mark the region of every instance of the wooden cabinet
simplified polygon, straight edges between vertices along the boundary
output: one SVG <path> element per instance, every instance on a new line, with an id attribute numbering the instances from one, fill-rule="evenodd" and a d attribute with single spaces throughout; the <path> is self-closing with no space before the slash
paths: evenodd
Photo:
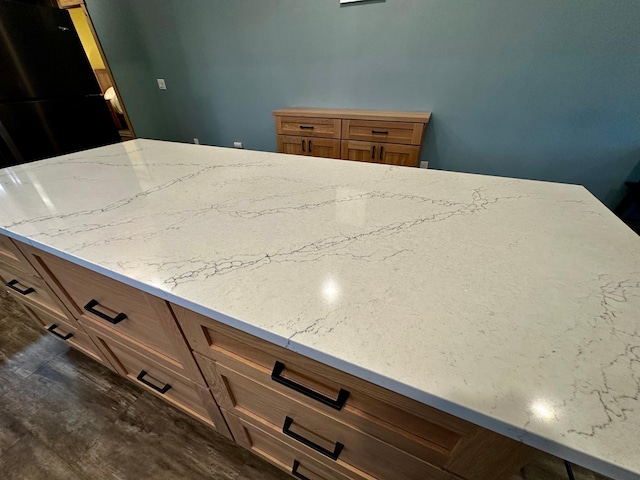
<path id="1" fill-rule="evenodd" d="M 332 139 L 308 137 L 285 135 L 280 135 L 277 139 L 279 152 L 290 154 L 330 158 L 340 159 L 340 140 L 336 139 Z"/>
<path id="2" fill-rule="evenodd" d="M 0 250 L 9 251 L 8 245 L 14 245 L 13 256 L 26 265 L 20 271 L 0 261 L 0 279 L 12 295 L 20 301 L 28 315 L 40 326 L 63 341 L 163 399 L 226 436 L 231 437 L 225 421 L 198 367 L 168 304 L 161 299 L 35 248 L 9 239 L 0 235 Z M 33 274 L 25 273 L 30 268 Z"/>
<path id="3" fill-rule="evenodd" d="M 44 329 L 54 336 L 106 366 L 112 368 L 109 362 L 98 350 L 96 346 L 86 333 L 80 328 L 77 322 L 63 304 L 46 283 L 19 248 L 19 243 L 5 236 L 0 235 L 0 280 L 6 292 L 12 296 L 37 326 Z"/>
<path id="4" fill-rule="evenodd" d="M 424 130 L 430 119 L 430 113 L 333 109 L 289 108 L 274 111 L 278 152 L 290 154 L 302 155 L 405 166 L 418 166 Z"/>
<path id="5" fill-rule="evenodd" d="M 419 147 L 409 145 L 381 143 L 361 141 L 342 140 L 342 159 L 404 166 L 415 166 L 419 164 Z"/>

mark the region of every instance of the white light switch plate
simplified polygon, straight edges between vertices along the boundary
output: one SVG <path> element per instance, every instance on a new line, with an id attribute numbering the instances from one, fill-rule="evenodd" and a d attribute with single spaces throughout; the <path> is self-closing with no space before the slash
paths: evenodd
<path id="1" fill-rule="evenodd" d="M 166 84 L 164 79 L 157 79 L 158 88 L 162 90 L 166 90 L 167 89 Z"/>

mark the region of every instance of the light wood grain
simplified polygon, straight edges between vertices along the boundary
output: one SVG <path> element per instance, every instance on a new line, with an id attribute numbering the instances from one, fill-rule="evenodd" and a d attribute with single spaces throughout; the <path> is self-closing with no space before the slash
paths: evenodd
<path id="1" fill-rule="evenodd" d="M 508 480 L 518 473 L 521 468 L 533 460 L 540 452 L 526 445 L 485 429 L 478 428 L 474 435 L 467 436 L 459 444 L 456 450 L 444 468 L 461 476 L 468 480 Z"/>
<path id="2" fill-rule="evenodd" d="M 235 415 L 223 409 L 224 415 L 237 442 L 246 449 L 261 457 L 285 471 L 291 472 L 294 461 L 300 462 L 299 472 L 311 480 L 376 480 L 370 476 L 351 468 L 336 464 L 330 466 L 317 461 L 296 449 L 279 440 L 266 429 L 262 428 L 255 423 L 245 419 L 241 419 Z"/>
<path id="3" fill-rule="evenodd" d="M 12 272 L 5 270 L 0 264 L 0 281 L 7 292 L 20 303 L 34 306 L 43 310 L 47 310 L 53 315 L 63 317 L 66 316 L 53 299 L 53 295 L 46 286 L 43 280 L 38 277 L 15 270 Z M 32 290 L 29 294 L 21 294 L 7 285 L 14 281 L 18 281 L 13 286 L 23 291 L 27 291 Z"/>
<path id="4" fill-rule="evenodd" d="M 392 165 L 416 167 L 419 166 L 419 146 L 389 144 L 379 144 L 378 156 L 380 163 Z"/>
<path id="5" fill-rule="evenodd" d="M 107 357 L 118 373 L 150 392 L 212 427 L 216 427 L 214 421 L 202 399 L 202 390 L 208 390 L 190 381 L 170 370 L 146 356 L 142 355 L 135 345 L 128 342 L 124 339 L 93 324 L 83 320 L 82 324 L 97 342 L 98 348 Z M 170 389 L 164 394 L 160 393 L 136 378 L 142 370 L 148 373 L 144 378 L 160 388 L 170 384 Z"/>
<path id="6" fill-rule="evenodd" d="M 73 336 L 65 340 L 60 339 L 71 346 L 89 357 L 113 370 L 113 368 L 105 356 L 101 353 L 85 331 L 76 323 L 72 324 L 68 323 L 66 318 L 64 318 L 52 315 L 51 312 L 39 309 L 33 306 L 21 305 L 23 309 L 31 319 L 35 322 L 37 326 L 46 330 L 53 325 L 58 326 L 55 330 L 58 334 L 64 336 L 69 333 Z M 55 336 L 53 333 L 49 332 L 51 335 Z"/>
<path id="7" fill-rule="evenodd" d="M 276 135 L 277 145 L 277 151 L 280 153 L 298 155 L 307 155 L 307 151 L 306 138 L 302 136 L 284 135 Z"/>
<path id="8" fill-rule="evenodd" d="M 341 151 L 341 158 L 344 160 L 378 163 L 378 156 L 380 151 L 377 143 L 351 140 L 342 140 Z"/>
<path id="9" fill-rule="evenodd" d="M 346 160 L 370 162 L 381 163 L 392 165 L 416 167 L 419 166 L 419 155 L 420 147 L 411 145 L 402 145 L 386 143 L 377 143 L 349 140 L 343 140 L 341 149 L 342 155 L 342 159 Z"/>
<path id="10" fill-rule="evenodd" d="M 382 441 L 409 453 L 414 456 L 434 465 L 444 465 L 448 460 L 461 435 L 434 424 L 429 424 L 416 418 L 415 429 L 420 432 L 421 436 L 416 435 L 415 432 L 408 432 L 380 419 L 347 405 L 340 410 L 336 410 L 308 398 L 271 380 L 270 371 L 243 360 L 220 354 L 219 360 L 215 362 L 203 356 L 195 354 L 209 385 L 216 385 L 212 390 L 222 407 L 232 410 L 236 405 L 231 384 L 225 381 L 220 371 L 229 369 L 253 380 L 287 398 L 303 403 L 320 412 Z"/>
<path id="11" fill-rule="evenodd" d="M 429 123 L 431 116 L 431 112 L 413 112 L 390 110 L 364 110 L 352 109 L 299 107 L 283 108 L 272 112 L 274 116 L 286 116 L 309 117 L 347 119 L 372 120 L 381 120 L 405 122 Z"/>
<path id="12" fill-rule="evenodd" d="M 405 479 L 421 479 L 422 472 L 431 470 L 431 466 L 393 446 L 361 431 L 351 425 L 331 417 L 311 407 L 308 403 L 291 398 L 252 380 L 224 366 L 218 364 L 217 369 L 228 388 L 234 403 L 233 411 L 239 415 L 257 416 L 269 423 L 275 431 L 282 430 L 286 415 L 294 420 L 292 430 L 325 449 L 332 451 L 338 441 L 345 446 L 338 458 L 344 462 L 375 477 L 382 478 L 392 478 L 394 473 Z M 308 448 L 300 442 L 299 449 L 306 452 Z"/>
<path id="13" fill-rule="evenodd" d="M 341 123 L 340 119 L 315 118 L 309 118 L 290 116 L 275 116 L 276 132 L 279 135 L 292 135 L 308 137 L 313 137 L 332 138 L 339 139 L 341 134 Z"/>
<path id="14" fill-rule="evenodd" d="M 278 152 L 282 153 L 318 157 L 340 159 L 340 140 L 327 138 L 319 138 L 285 135 L 277 135 L 277 144 Z"/>
<path id="15" fill-rule="evenodd" d="M 27 245 L 19 244 L 20 248 L 59 298 L 76 319 L 83 318 L 93 320 L 139 344 L 141 349 L 149 350 L 166 361 L 166 367 L 193 381 L 204 385 L 204 381 L 192 356 L 189 348 L 168 306 L 165 301 L 134 288 Z M 92 299 L 98 300 L 99 305 L 96 309 L 113 317 L 118 313 L 124 313 L 128 318 L 114 325 L 82 308 Z"/>
<path id="16" fill-rule="evenodd" d="M 342 140 L 356 140 L 372 142 L 378 142 L 413 145 L 420 145 L 422 140 L 423 124 L 419 123 L 394 122 L 382 121 L 353 120 L 343 120 L 342 125 Z"/>
<path id="17" fill-rule="evenodd" d="M 4 235 L 0 234 L 0 268 L 6 268 L 7 270 L 16 269 L 32 275 L 37 275 L 36 271 L 19 249 L 13 240 Z"/>

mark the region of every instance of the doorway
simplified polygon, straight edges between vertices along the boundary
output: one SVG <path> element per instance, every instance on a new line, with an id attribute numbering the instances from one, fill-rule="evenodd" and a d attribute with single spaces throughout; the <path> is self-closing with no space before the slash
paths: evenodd
<path id="1" fill-rule="evenodd" d="M 57 7 L 68 10 L 79 37 L 86 55 L 97 80 L 119 134 L 122 142 L 136 138 L 135 133 L 118 89 L 102 49 L 85 5 L 82 0 L 57 0 Z"/>

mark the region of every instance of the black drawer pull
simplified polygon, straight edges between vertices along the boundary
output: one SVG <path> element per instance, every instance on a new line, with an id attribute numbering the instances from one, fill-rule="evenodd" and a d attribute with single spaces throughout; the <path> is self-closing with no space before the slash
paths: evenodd
<path id="1" fill-rule="evenodd" d="M 6 284 L 6 286 L 19 293 L 25 296 L 35 292 L 35 291 L 36 290 L 31 287 L 26 288 L 28 289 L 22 290 L 15 286 L 15 285 L 19 284 L 19 280 L 14 279 L 12 280 Z"/>
<path id="2" fill-rule="evenodd" d="M 300 125 L 299 127 L 300 129 L 309 130 L 313 130 L 315 127 L 314 126 Z"/>
<path id="3" fill-rule="evenodd" d="M 302 140 L 302 151 L 305 152 L 306 150 L 304 148 L 304 140 Z"/>
<path id="4" fill-rule="evenodd" d="M 390 132 L 386 131 L 376 130 L 372 130 L 372 134 L 386 135 Z"/>
<path id="5" fill-rule="evenodd" d="M 379 156 L 380 160 L 383 160 L 383 150 L 384 148 L 381 144 L 380 149 L 380 154 Z"/>
<path id="6" fill-rule="evenodd" d="M 322 454 L 335 461 L 339 456 L 344 447 L 345 446 L 341 443 L 337 441 L 333 451 L 328 450 L 320 446 L 298 434 L 289 430 L 293 423 L 293 419 L 287 416 L 286 416 L 282 431 L 286 435 Z"/>
<path id="7" fill-rule="evenodd" d="M 171 385 L 167 384 L 166 384 L 161 388 L 146 380 L 143 378 L 147 375 L 147 371 L 142 370 L 136 378 L 137 378 L 137 380 L 153 389 L 163 395 L 169 390 L 171 389 Z"/>
<path id="8" fill-rule="evenodd" d="M 341 410 L 345 404 L 350 394 L 351 393 L 343 389 L 340 389 L 336 400 L 316 392 L 305 386 L 299 384 L 283 377 L 281 375 L 285 369 L 285 365 L 278 361 L 276 361 L 271 376 L 272 380 L 312 399 L 337 410 Z"/>
<path id="9" fill-rule="evenodd" d="M 298 460 L 294 460 L 294 461 L 291 473 L 295 477 L 302 480 L 312 480 L 310 479 L 304 475 L 298 472 L 298 468 L 300 467 L 300 463 Z"/>
<path id="10" fill-rule="evenodd" d="M 65 341 L 73 337 L 73 333 L 69 333 L 65 335 L 63 335 L 55 331 L 58 327 L 56 324 L 52 324 L 51 326 L 47 328 L 49 332 Z"/>
<path id="11" fill-rule="evenodd" d="M 111 317 L 106 314 L 94 309 L 94 307 L 99 305 L 98 301 L 93 299 L 83 307 L 84 309 L 89 312 L 115 325 L 127 318 L 126 314 L 122 313 L 118 313 L 115 317 Z"/>
<path id="12" fill-rule="evenodd" d="M 312 141 L 310 140 L 308 140 L 308 148 L 309 152 L 312 152 Z"/>
<path id="13" fill-rule="evenodd" d="M 375 151 L 376 147 L 375 144 L 372 148 L 371 158 L 374 159 L 375 159 Z"/>

